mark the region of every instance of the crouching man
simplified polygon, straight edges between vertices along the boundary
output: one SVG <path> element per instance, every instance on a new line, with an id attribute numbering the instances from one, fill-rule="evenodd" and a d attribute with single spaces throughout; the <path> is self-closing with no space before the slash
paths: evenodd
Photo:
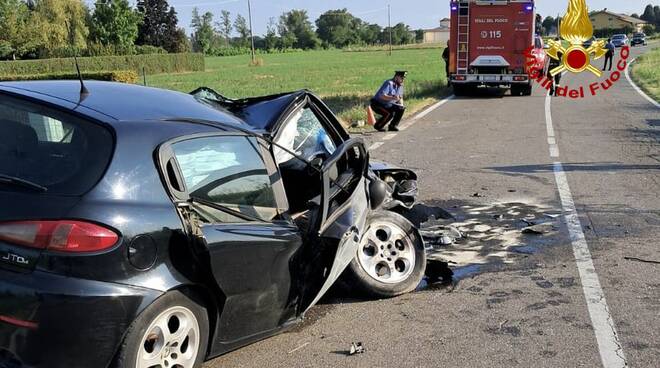
<path id="1" fill-rule="evenodd" d="M 392 79 L 385 81 L 371 101 L 371 106 L 374 112 L 382 117 L 375 122 L 374 128 L 380 131 L 385 131 L 385 127 L 389 124 L 389 131 L 399 131 L 398 126 L 402 118 L 405 111 L 403 96 L 404 94 L 404 83 L 407 73 L 406 71 L 397 71 Z"/>

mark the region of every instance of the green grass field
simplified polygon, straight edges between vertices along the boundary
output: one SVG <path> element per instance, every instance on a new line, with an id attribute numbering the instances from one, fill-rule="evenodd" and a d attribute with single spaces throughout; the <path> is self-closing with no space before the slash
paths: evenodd
<path id="1" fill-rule="evenodd" d="M 436 48 L 429 49 L 395 50 L 390 58 L 385 51 L 359 52 L 343 52 L 339 50 L 260 55 L 263 60 L 263 66 L 250 66 L 250 56 L 216 57 L 206 58 L 206 71 L 177 74 L 162 74 L 148 76 L 148 85 L 187 92 L 201 86 L 213 88 L 227 97 L 234 98 L 272 94 L 303 89 L 308 89 L 319 95 L 339 116 L 346 125 L 366 118 L 365 107 L 369 100 L 385 79 L 391 78 L 395 70 L 409 70 L 409 76 L 406 82 L 406 90 L 405 101 L 408 106 L 407 113 L 409 115 L 447 95 L 449 91 L 447 87 L 443 61 L 441 57 L 442 49 Z"/>
<path id="2" fill-rule="evenodd" d="M 657 47 L 641 57 L 640 56 L 633 65 L 632 70 L 632 77 L 639 86 L 651 97 L 660 103 L 660 47 Z"/>

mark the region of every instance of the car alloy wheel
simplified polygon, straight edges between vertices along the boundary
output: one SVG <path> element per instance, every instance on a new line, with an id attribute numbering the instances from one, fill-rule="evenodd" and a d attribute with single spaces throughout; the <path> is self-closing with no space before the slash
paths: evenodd
<path id="1" fill-rule="evenodd" d="M 200 326 L 193 312 L 187 308 L 180 306 L 175 306 L 164 311 L 155 318 L 146 330 L 142 338 L 136 359 L 136 368 L 193 368 L 196 362 L 200 341 Z"/>
<path id="2" fill-rule="evenodd" d="M 380 282 L 388 284 L 394 284 L 399 283 L 409 277 L 415 268 L 415 251 L 414 246 L 411 240 L 404 230 L 395 224 L 390 222 L 377 221 L 372 223 L 368 231 L 362 239 L 358 253 L 358 259 L 361 266 L 369 276 Z"/>

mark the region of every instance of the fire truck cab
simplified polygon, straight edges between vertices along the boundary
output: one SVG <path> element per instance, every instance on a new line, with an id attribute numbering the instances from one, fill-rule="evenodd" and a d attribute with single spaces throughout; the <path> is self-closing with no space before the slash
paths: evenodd
<path id="1" fill-rule="evenodd" d="M 548 59 L 543 49 L 543 40 L 535 34 L 535 5 L 533 0 L 450 0 L 451 16 L 449 74 L 448 78 L 457 96 L 469 94 L 474 89 L 481 86 L 511 89 L 511 95 L 532 95 L 532 81 L 529 76 L 528 54 L 534 55 L 534 67 L 547 73 Z"/>

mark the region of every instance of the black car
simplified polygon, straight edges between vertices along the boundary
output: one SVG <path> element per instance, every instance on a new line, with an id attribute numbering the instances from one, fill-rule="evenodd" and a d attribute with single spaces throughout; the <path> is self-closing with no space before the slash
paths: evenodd
<path id="1" fill-rule="evenodd" d="M 370 168 L 368 153 L 360 139 L 351 139 L 328 108 L 309 91 L 234 101 L 203 88 L 192 95 L 145 87 L 101 82 L 86 82 L 86 92 L 75 81 L 0 82 L 0 302 L 0 367 L 195 367 L 208 359 L 277 333 L 297 323 L 341 275 L 355 290 L 385 298 L 413 290 L 425 269 L 424 245 L 417 230 L 404 218 L 386 208 L 409 205 L 416 192 L 414 172 L 388 167 Z"/>
<path id="2" fill-rule="evenodd" d="M 643 46 L 647 45 L 646 36 L 644 33 L 635 33 L 632 38 L 630 42 L 631 44 L 631 46 L 641 45 Z"/>

